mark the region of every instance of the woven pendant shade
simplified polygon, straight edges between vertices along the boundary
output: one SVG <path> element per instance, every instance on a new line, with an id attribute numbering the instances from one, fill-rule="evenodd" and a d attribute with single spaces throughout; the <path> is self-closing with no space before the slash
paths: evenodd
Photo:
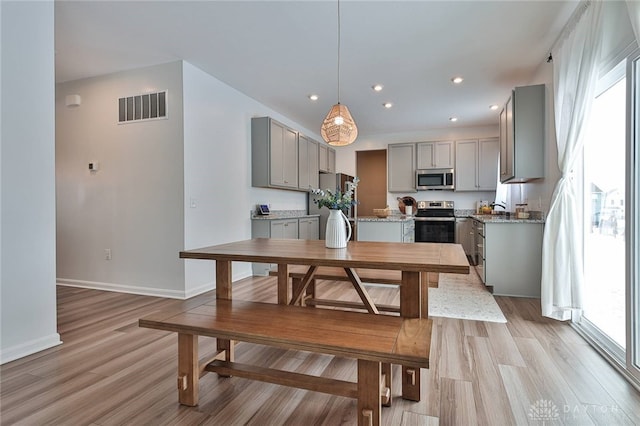
<path id="1" fill-rule="evenodd" d="M 357 127 L 347 107 L 338 103 L 333 106 L 322 123 L 321 130 L 321 136 L 329 145 L 336 146 L 344 146 L 353 143 L 357 137 L 358 133 Z"/>

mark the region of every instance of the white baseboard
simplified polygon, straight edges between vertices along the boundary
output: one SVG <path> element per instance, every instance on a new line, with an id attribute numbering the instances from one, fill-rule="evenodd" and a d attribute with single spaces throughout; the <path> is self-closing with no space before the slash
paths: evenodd
<path id="1" fill-rule="evenodd" d="M 60 339 L 60 335 L 56 333 L 51 334 L 51 335 L 29 341 L 15 346 L 0 350 L 0 365 L 19 359 L 64 343 Z"/>
<path id="2" fill-rule="evenodd" d="M 184 300 L 215 289 L 215 283 L 211 282 L 205 283 L 195 288 L 188 291 L 180 290 L 172 290 L 126 285 L 121 284 L 97 282 L 71 279 L 57 278 L 57 284 L 65 286 L 117 292 L 158 297 L 169 298 Z M 232 276 L 232 281 L 240 280 L 251 276 L 251 271 Z"/>
<path id="3" fill-rule="evenodd" d="M 178 290 L 162 289 L 146 287 L 118 284 L 69 279 L 57 278 L 57 284 L 65 286 L 85 288 L 99 290 L 133 294 L 178 299 L 185 300 L 185 292 L 182 290 Z"/>
<path id="4" fill-rule="evenodd" d="M 196 296 L 201 294 L 215 289 L 215 284 L 214 282 L 210 282 L 199 286 L 193 289 L 191 289 L 185 292 L 185 298 L 188 299 Z"/>

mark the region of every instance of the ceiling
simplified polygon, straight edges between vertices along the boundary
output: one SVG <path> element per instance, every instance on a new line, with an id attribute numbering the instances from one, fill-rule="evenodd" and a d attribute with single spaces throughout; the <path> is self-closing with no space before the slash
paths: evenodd
<path id="1" fill-rule="evenodd" d="M 548 55 L 550 49 L 578 3 L 572 1 L 344 1 L 340 2 L 341 28 L 340 101 L 348 106 L 359 128 L 360 137 L 417 132 L 436 128 L 479 126 L 497 123 L 498 111 L 490 111 L 489 105 L 504 103 L 512 86 L 527 84 Z M 186 61 L 307 128 L 319 132 L 319 126 L 332 105 L 337 102 L 337 1 L 77 1 L 55 0 L 56 82 L 62 82 L 182 59 Z M 460 85 L 451 84 L 451 77 L 460 75 L 465 79 Z M 373 92 L 372 87 L 376 82 L 385 86 L 381 92 Z M 312 103 L 307 96 L 316 93 L 320 98 Z M 386 110 L 382 105 L 386 101 L 394 103 L 392 108 Z M 448 121 L 453 115 L 460 119 L 454 123 Z"/>

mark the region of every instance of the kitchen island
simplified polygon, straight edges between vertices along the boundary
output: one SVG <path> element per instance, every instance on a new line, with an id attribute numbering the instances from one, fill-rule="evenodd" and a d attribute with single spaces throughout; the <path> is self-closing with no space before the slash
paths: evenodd
<path id="1" fill-rule="evenodd" d="M 542 248 L 544 225 L 544 219 L 508 219 L 502 215 L 470 215 L 473 222 L 472 231 L 475 251 L 474 255 L 477 271 L 485 285 L 491 289 L 494 295 L 539 298 L 541 290 Z"/>
<path id="2" fill-rule="evenodd" d="M 404 242 L 414 242 L 414 221 L 412 216 L 400 215 L 392 215 L 384 218 L 373 216 L 365 216 L 357 218 L 357 237 L 358 241 Z"/>

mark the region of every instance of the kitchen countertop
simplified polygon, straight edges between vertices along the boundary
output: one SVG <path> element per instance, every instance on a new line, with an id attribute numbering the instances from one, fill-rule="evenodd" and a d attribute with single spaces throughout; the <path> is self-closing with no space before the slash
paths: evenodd
<path id="1" fill-rule="evenodd" d="M 505 215 L 483 215 L 473 214 L 468 216 L 469 217 L 477 220 L 483 223 L 524 223 L 543 224 L 545 223 L 544 219 L 521 219 L 511 218 L 507 219 Z"/>
<path id="2" fill-rule="evenodd" d="M 368 222 L 405 222 L 413 220 L 413 216 L 399 215 L 392 215 L 385 218 L 380 218 L 376 216 L 361 216 L 357 217 L 357 221 Z"/>
<path id="3" fill-rule="evenodd" d="M 252 211 L 251 218 L 253 220 L 268 220 L 291 219 L 308 218 L 315 217 L 319 217 L 319 214 L 307 214 L 305 210 L 280 210 L 276 211 L 272 211 L 269 215 L 259 215 Z"/>

